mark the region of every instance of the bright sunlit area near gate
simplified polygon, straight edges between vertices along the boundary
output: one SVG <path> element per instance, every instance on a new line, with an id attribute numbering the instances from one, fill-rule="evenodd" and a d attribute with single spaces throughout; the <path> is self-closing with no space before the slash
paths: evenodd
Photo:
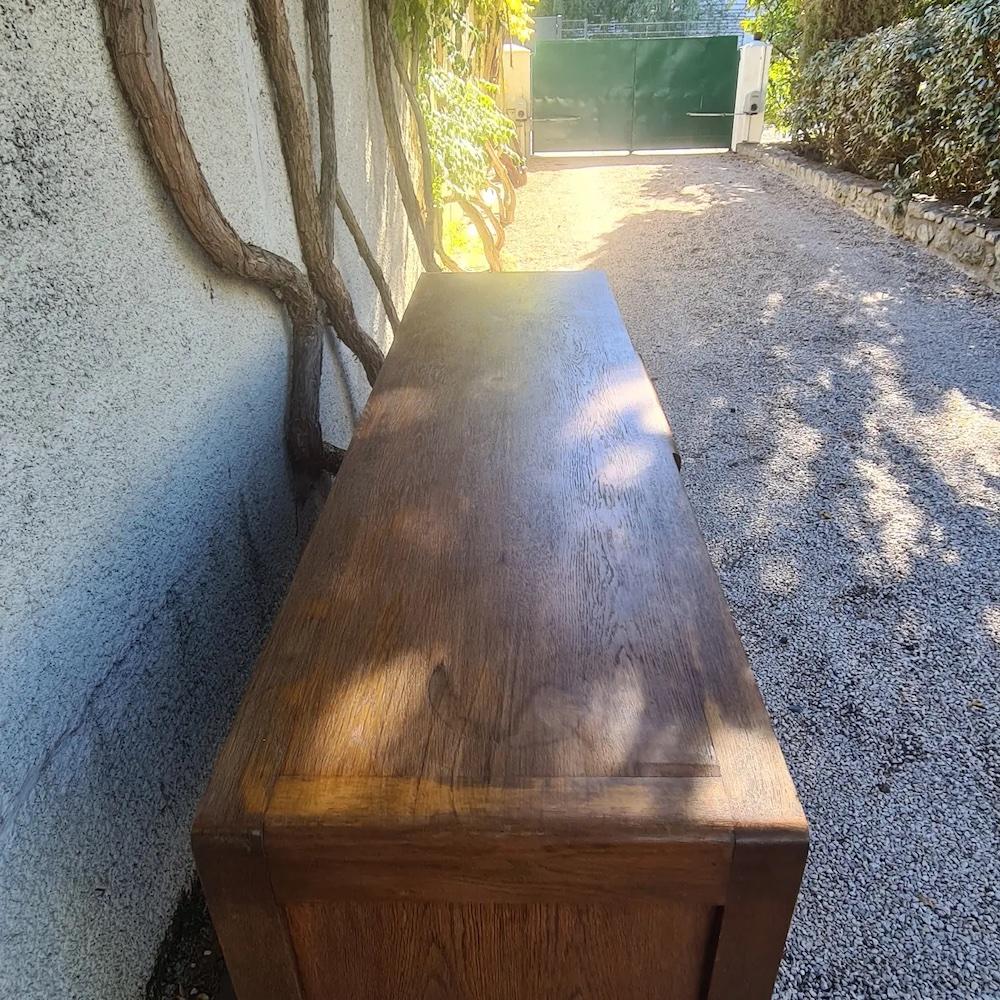
<path id="1" fill-rule="evenodd" d="M 1000 4 L 995 0 L 269 0 L 84 0 L 76 4 L 8 0 L 0 17 L 0 845 L 0 995 L 35 1000 L 1000 1000 L 1000 798 Z"/>

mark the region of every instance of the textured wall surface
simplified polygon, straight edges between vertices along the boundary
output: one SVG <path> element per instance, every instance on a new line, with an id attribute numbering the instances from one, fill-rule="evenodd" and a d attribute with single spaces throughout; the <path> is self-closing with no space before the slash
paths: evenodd
<path id="1" fill-rule="evenodd" d="M 0 708 L 0 993 L 28 1000 L 122 1000 L 140 996 L 160 939 L 192 870 L 187 835 L 195 804 L 309 525 L 309 507 L 294 501 L 282 442 L 289 340 L 281 311 L 268 295 L 220 276 L 194 245 L 150 169 L 109 65 L 97 2 L 6 0 L 0 9 Z M 159 0 L 164 47 L 190 134 L 217 198 L 244 237 L 299 259 L 270 98 L 244 0 Z M 417 267 L 385 151 L 365 50 L 360 0 L 333 0 L 332 18 L 342 182 L 393 280 L 401 311 Z M 343 355 L 329 360 L 324 380 L 326 437 L 345 444 L 367 388 L 359 365 Z M 337 256 L 363 322 L 385 344 L 387 337 L 381 305 L 342 225 Z M 301 22 L 296 24 L 302 72 L 308 73 Z"/>

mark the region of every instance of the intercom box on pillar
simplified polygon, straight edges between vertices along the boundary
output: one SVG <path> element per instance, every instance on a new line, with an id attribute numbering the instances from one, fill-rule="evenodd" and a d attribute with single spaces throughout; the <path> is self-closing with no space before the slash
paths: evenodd
<path id="1" fill-rule="evenodd" d="M 763 135 L 766 94 L 772 48 L 771 44 L 763 41 L 753 41 L 741 47 L 737 86 L 732 146 L 734 150 L 743 142 L 760 143 Z"/>
<path id="2" fill-rule="evenodd" d="M 532 103 L 531 86 L 531 49 L 517 43 L 504 43 L 502 52 L 503 70 L 501 77 L 502 101 L 502 108 L 515 125 L 522 152 L 526 155 L 530 153 L 529 141 L 531 133 Z"/>

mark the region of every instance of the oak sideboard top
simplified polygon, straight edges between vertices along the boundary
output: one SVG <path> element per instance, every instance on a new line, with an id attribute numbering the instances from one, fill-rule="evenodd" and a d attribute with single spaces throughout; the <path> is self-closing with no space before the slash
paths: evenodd
<path id="1" fill-rule="evenodd" d="M 670 431 L 653 386 L 633 348 L 602 273 L 436 275 L 422 276 L 266 645 L 201 807 L 194 836 L 289 859 L 307 843 L 316 869 L 328 841 L 331 863 L 369 846 L 405 842 L 433 868 L 435 844 L 482 843 L 484 872 L 497 842 L 516 854 L 552 840 L 635 845 L 633 880 L 646 879 L 641 845 L 683 844 L 719 860 L 710 876 L 723 884 L 734 841 L 804 841 L 805 821 L 675 464 Z M 302 871 L 288 878 L 290 895 L 308 894 Z"/>

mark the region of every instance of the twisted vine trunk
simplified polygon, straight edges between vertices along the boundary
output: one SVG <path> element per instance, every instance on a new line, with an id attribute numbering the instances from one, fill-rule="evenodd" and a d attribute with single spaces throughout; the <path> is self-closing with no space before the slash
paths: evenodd
<path id="1" fill-rule="evenodd" d="M 319 415 L 319 393 L 322 353 L 322 330 L 320 310 L 308 278 L 297 267 L 283 257 L 243 240 L 224 216 L 202 172 L 181 116 L 171 76 L 163 58 L 154 0 L 102 0 L 107 45 L 124 96 L 135 117 L 150 159 L 191 235 L 216 266 L 226 274 L 260 284 L 270 290 L 285 307 L 292 326 L 292 370 L 286 443 L 296 465 L 310 469 L 333 468 L 338 462 L 336 450 L 323 444 Z"/>
<path id="2" fill-rule="evenodd" d="M 418 249 L 423 267 L 428 271 L 439 271 L 431 244 L 428 220 L 423 215 L 417 198 L 405 149 L 395 97 L 388 13 L 383 0 L 369 0 L 370 25 L 374 74 L 389 152 L 409 225 Z"/>
<path id="3" fill-rule="evenodd" d="M 486 149 L 487 155 L 503 190 L 503 198 L 501 202 L 501 213 L 500 218 L 502 223 L 509 224 L 513 221 L 516 211 L 516 191 L 512 180 L 505 165 L 492 145 L 487 145 Z"/>
<path id="4" fill-rule="evenodd" d="M 501 221 L 488 203 L 482 197 L 476 197 L 469 200 L 489 224 L 493 234 L 495 248 L 498 252 L 504 248 L 506 238 L 505 229 Z"/>
<path id="5" fill-rule="evenodd" d="M 397 39 L 390 26 L 388 39 L 396 71 L 409 104 L 416 126 L 421 156 L 421 172 L 425 218 L 429 228 L 433 226 L 434 198 L 433 193 L 433 167 L 430 143 L 423 111 L 413 82 L 409 74 Z"/>
<path id="6" fill-rule="evenodd" d="M 362 330 L 356 316 L 350 295 L 328 251 L 328 222 L 324 220 L 314 176 L 313 149 L 309 118 L 283 0 L 251 0 L 251 7 L 257 24 L 259 41 L 272 84 L 280 140 L 291 192 L 295 221 L 306 269 L 312 284 L 324 304 L 337 335 L 360 360 L 370 383 L 374 384 L 384 359 L 382 351 L 371 337 Z"/>
<path id="7" fill-rule="evenodd" d="M 388 320 L 394 332 L 398 331 L 399 319 L 387 281 L 369 245 L 361 227 L 338 180 L 335 106 L 330 57 L 330 36 L 328 0 L 304 0 L 304 8 L 309 39 L 314 81 L 316 87 L 321 166 L 319 194 L 320 210 L 327 229 L 327 245 L 330 258 L 334 258 L 334 231 L 336 208 L 340 210 L 360 256 L 364 262 L 380 296 Z"/>
<path id="8" fill-rule="evenodd" d="M 494 237 L 489 225 L 474 204 L 464 197 L 455 196 L 454 200 L 473 224 L 483 245 L 486 259 L 490 270 L 498 273 L 503 270 L 499 254 Z"/>
<path id="9" fill-rule="evenodd" d="M 512 157 L 506 152 L 499 153 L 501 161 L 514 188 L 519 188 L 524 187 L 527 182 L 527 172 L 523 159 L 524 151 L 520 149 L 520 143 L 515 139 L 512 144 L 522 158 L 521 163 L 516 163 Z"/>
<path id="10" fill-rule="evenodd" d="M 333 467 L 329 467 L 321 432 L 320 401 L 323 349 L 323 329 L 317 313 L 316 321 L 305 328 L 296 329 L 293 322 L 291 375 L 289 390 L 290 402 L 286 435 L 287 446 L 294 463 L 314 471 L 320 468 L 335 472 L 340 463 L 338 459 Z"/>

